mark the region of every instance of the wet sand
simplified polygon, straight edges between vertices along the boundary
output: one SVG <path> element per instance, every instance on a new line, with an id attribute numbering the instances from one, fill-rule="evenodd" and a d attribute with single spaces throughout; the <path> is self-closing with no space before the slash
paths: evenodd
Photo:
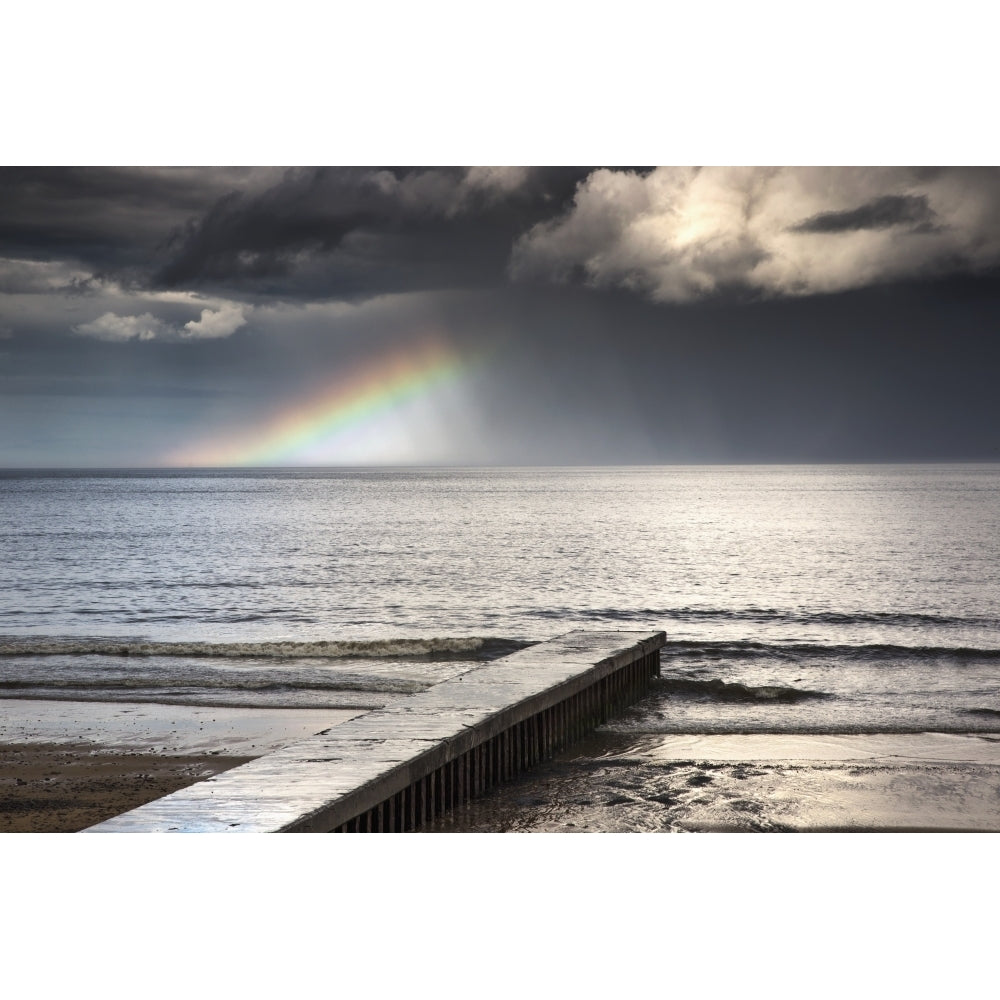
<path id="1" fill-rule="evenodd" d="M 0 737 L 0 832 L 75 832 L 363 713 L 352 710 L 271 710 L 149 704 L 4 699 L 0 704 L 3 722 Z"/>
<path id="2" fill-rule="evenodd" d="M 947 832 L 1000 832 L 1000 735 L 903 734 L 859 736 L 821 735 L 686 736 L 652 737 L 640 741 L 600 734 L 437 823 L 431 829 L 441 832 Z"/>
<path id="3" fill-rule="evenodd" d="M 630 736 L 602 732 L 427 828 L 429 832 L 676 832 L 1000 831 L 1000 734 L 939 734 L 797 735 L 791 734 Z M 79 830 L 358 715 L 355 710 L 268 710 L 116 703 L 4 700 L 0 758 L 0 832 L 66 832 Z"/>
<path id="4" fill-rule="evenodd" d="M 205 755 L 162 755 L 94 750 L 91 744 L 33 744 L 0 744 L 0 832 L 75 832 L 252 759 L 248 757 Z"/>

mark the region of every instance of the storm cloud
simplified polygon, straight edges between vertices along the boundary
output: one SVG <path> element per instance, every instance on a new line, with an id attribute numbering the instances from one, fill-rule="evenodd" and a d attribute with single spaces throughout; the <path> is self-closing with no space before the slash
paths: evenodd
<path id="1" fill-rule="evenodd" d="M 0 465 L 153 465 L 210 437 L 259 426 L 300 400 L 320 397 L 328 385 L 374 376 L 389 359 L 408 359 L 419 344 L 436 343 L 453 362 L 452 380 L 420 401 L 421 423 L 398 419 L 412 462 L 549 463 L 812 461 L 997 458 L 1000 399 L 992 383 L 1000 354 L 1000 170 L 981 168 L 733 168 L 312 167 L 306 168 L 81 168 L 0 170 Z M 370 460 L 402 455 L 383 441 Z M 366 460 L 358 442 L 342 460 Z"/>
<path id="2" fill-rule="evenodd" d="M 559 204 L 570 195 L 580 172 L 503 168 L 347 169 L 315 168 L 287 170 L 276 184 L 254 192 L 234 191 L 216 200 L 204 213 L 172 231 L 163 244 L 165 262 L 151 277 L 152 284 L 166 287 L 222 285 L 302 297 L 347 297 L 432 288 L 450 288 L 494 283 L 503 271 L 513 239 L 555 201 Z"/>
<path id="3" fill-rule="evenodd" d="M 885 282 L 988 270 L 1000 264 L 1000 178 L 993 170 L 944 170 L 931 172 L 896 168 L 659 168 L 649 173 L 596 170 L 578 187 L 572 207 L 560 217 L 539 223 L 515 243 L 510 270 L 514 279 L 563 282 L 579 281 L 596 288 L 622 287 L 658 302 L 689 302 L 731 292 L 767 297 L 832 293 Z"/>

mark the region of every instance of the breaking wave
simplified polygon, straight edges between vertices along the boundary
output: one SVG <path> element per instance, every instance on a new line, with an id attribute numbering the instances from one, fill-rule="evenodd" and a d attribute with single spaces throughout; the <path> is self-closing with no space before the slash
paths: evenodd
<path id="1" fill-rule="evenodd" d="M 281 691 L 368 692 L 410 694 L 425 690 L 433 683 L 409 678 L 339 674 L 326 678 L 311 674 L 305 678 L 286 678 L 274 679 L 273 675 L 249 676 L 243 674 L 228 676 L 222 674 L 202 675 L 192 678 L 183 674 L 174 676 L 141 674 L 131 677 L 116 675 L 76 680 L 48 679 L 47 685 L 40 684 L 38 680 L 22 679 L 0 682 L 0 697 L 15 696 L 20 692 L 46 690 L 76 691 L 147 690 L 154 687 L 158 690 L 186 690 L 195 687 L 205 690 L 238 690 L 264 693 Z"/>
<path id="2" fill-rule="evenodd" d="M 700 680 L 673 678 L 665 678 L 656 685 L 659 690 L 668 694 L 709 699 L 713 701 L 734 703 L 761 702 L 780 704 L 791 704 L 806 700 L 834 697 L 826 692 L 794 688 L 789 686 L 751 686 L 736 682 L 725 682 L 720 679 Z"/>
<path id="3" fill-rule="evenodd" d="M 752 659 L 800 660 L 817 658 L 866 662 L 884 661 L 948 659 L 962 661 L 1000 660 L 1000 649 L 993 648 L 882 644 L 861 644 L 769 643 L 746 641 L 736 642 L 668 641 L 661 652 L 661 658 L 665 659 L 671 656 L 700 657 L 707 660 Z"/>
<path id="4" fill-rule="evenodd" d="M 459 637 L 443 637 L 426 639 L 394 639 L 363 641 L 341 640 L 303 642 L 241 642 L 219 643 L 193 642 L 148 642 L 135 640 L 46 638 L 42 639 L 0 638 L 0 656 L 98 656 L 241 658 L 293 659 L 314 658 L 332 659 L 349 657 L 360 659 L 417 658 L 429 660 L 472 659 L 491 660 L 532 645 L 529 641 L 503 638 Z"/>
<path id="5" fill-rule="evenodd" d="M 624 609 L 618 608 L 603 608 L 583 610 L 568 608 L 537 609 L 530 613 L 534 617 L 546 619 L 562 619 L 584 618 L 595 621 L 631 621 L 646 619 L 667 622 L 744 622 L 758 624 L 832 625 L 839 626 L 866 625 L 880 626 L 965 628 L 974 627 L 1000 628 L 1000 618 L 989 616 L 953 616 L 916 613 L 859 611 L 855 612 L 826 612 L 752 607 L 735 609 L 686 607 L 678 608 L 647 608 Z"/>

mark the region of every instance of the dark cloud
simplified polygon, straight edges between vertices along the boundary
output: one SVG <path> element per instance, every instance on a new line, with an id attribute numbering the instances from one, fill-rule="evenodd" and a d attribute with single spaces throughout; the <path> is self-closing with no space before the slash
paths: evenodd
<path id="1" fill-rule="evenodd" d="M 87 263 L 93 272 L 118 273 L 129 269 L 140 273 L 151 265 L 156 247 L 172 229 L 202 212 L 226 192 L 254 186 L 270 176 L 270 172 L 247 169 L 161 168 L 7 168 L 0 168 L 0 256 L 35 259 L 69 258 Z"/>
<path id="2" fill-rule="evenodd" d="M 68 285 L 78 292 L 90 293 L 94 278 L 136 288 L 198 288 L 242 297 L 347 298 L 428 288 L 477 287 L 503 280 L 512 243 L 524 230 L 566 206 L 589 168 L 191 168 L 0 168 L 0 259 L 67 263 L 87 273 L 74 275 Z"/>
<path id="3" fill-rule="evenodd" d="M 300 253 L 328 253 L 338 247 L 347 234 L 375 220 L 374 213 L 355 210 L 328 212 L 314 205 L 298 210 L 273 197 L 259 199 L 252 205 L 241 193 L 232 193 L 219 200 L 200 220 L 188 224 L 183 233 L 174 234 L 167 243 L 167 247 L 180 246 L 175 255 L 154 277 L 154 283 L 174 287 L 210 280 L 275 278 L 285 276 L 292 267 L 293 258 Z"/>
<path id="4" fill-rule="evenodd" d="M 168 259 L 153 276 L 153 283 L 167 287 L 193 285 L 305 297 L 350 297 L 397 291 L 475 286 L 501 281 L 513 241 L 524 229 L 565 203 L 586 171 L 580 169 L 513 171 L 446 168 L 312 168 L 288 170 L 275 185 L 249 195 L 237 191 L 217 200 L 204 214 L 171 233 L 163 248 Z"/>
<path id="5" fill-rule="evenodd" d="M 883 168 L 658 169 L 361 167 L 292 169 L 194 168 L 0 170 L 0 465 L 146 464 L 207 433 L 259 425 L 268 415 L 351 372 L 364 372 L 429 337 L 438 337 L 459 358 L 455 409 L 439 412 L 442 448 L 427 455 L 486 462 L 808 461 L 999 458 L 1000 397 L 991 384 L 1000 363 L 1000 171 Z M 415 461 L 421 456 L 422 424 L 412 428 Z"/>
<path id="6" fill-rule="evenodd" d="M 907 225 L 912 231 L 931 232 L 938 218 L 931 208 L 927 196 L 899 195 L 887 195 L 875 199 L 853 210 L 819 213 L 791 228 L 792 232 L 813 233 L 840 233 L 861 230 L 878 230 Z"/>

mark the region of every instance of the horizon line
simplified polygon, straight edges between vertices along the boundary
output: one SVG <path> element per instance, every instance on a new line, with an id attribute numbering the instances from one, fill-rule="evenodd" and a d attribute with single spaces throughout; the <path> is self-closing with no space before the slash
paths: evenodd
<path id="1" fill-rule="evenodd" d="M 995 458 L 932 458 L 797 460 L 684 460 L 653 462 L 602 462 L 584 463 L 528 462 L 507 463 L 503 462 L 401 463 L 334 465 L 150 465 L 0 466 L 0 473 L 84 472 L 148 472 L 181 474 L 203 472 L 280 472 L 284 471 L 327 472 L 445 469 L 528 469 L 657 468 L 687 467 L 830 466 L 861 465 L 870 466 L 931 465 L 1000 465 L 999 456 Z"/>

